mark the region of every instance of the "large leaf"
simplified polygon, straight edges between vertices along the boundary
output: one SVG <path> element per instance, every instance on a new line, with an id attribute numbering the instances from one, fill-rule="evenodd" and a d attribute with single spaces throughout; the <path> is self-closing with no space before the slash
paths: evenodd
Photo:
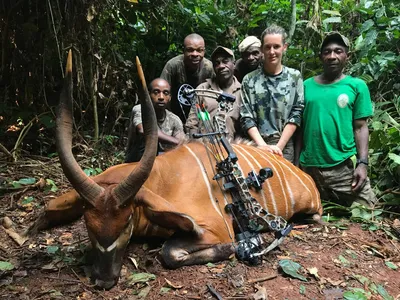
<path id="1" fill-rule="evenodd" d="M 366 21 L 362 24 L 361 28 L 360 32 L 361 30 L 361 33 L 368 31 L 370 28 L 374 26 L 374 21 L 370 19 Z"/>
<path id="2" fill-rule="evenodd" d="M 298 272 L 302 266 L 299 264 L 288 259 L 284 259 L 279 261 L 279 265 L 282 269 L 283 272 L 292 277 L 295 278 L 299 279 L 303 281 L 308 281 L 307 278 L 300 274 Z"/>

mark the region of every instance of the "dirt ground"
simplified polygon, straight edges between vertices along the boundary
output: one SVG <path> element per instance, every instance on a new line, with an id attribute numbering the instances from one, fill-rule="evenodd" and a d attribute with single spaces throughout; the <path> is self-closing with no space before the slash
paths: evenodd
<path id="1" fill-rule="evenodd" d="M 0 225 L 0 299 L 333 299 L 400 299 L 400 243 L 384 230 L 365 230 L 364 225 L 343 220 L 327 225 L 298 225 L 279 247 L 268 254 L 259 266 L 248 266 L 234 258 L 220 263 L 185 267 L 175 270 L 167 270 L 160 264 L 159 253 L 162 242 L 151 240 L 132 240 L 126 252 L 120 279 L 117 285 L 109 291 L 96 290 L 90 280 L 90 265 L 88 261 L 89 242 L 84 223 L 80 221 L 43 232 L 19 246 L 11 237 L 4 227 Z M 63 178 L 59 169 L 54 167 L 56 161 L 49 159 L 44 161 L 34 161 L 26 160 L 24 164 L 0 164 L 0 180 L 18 180 L 22 178 L 36 178 L 36 183 L 8 189 L 2 184 L 0 206 L 0 218 L 8 217 L 11 221 L 6 227 L 21 233 L 36 217 L 47 201 L 68 188 L 66 181 L 58 180 L 56 184 L 59 190 L 55 192 L 45 191 L 51 185 L 43 179 Z M 278 263 L 287 260 L 300 264 L 299 275 L 303 275 L 303 281 L 285 273 Z M 389 230 L 392 219 L 380 223 L 380 227 Z M 265 235 L 272 240 L 272 234 Z"/>

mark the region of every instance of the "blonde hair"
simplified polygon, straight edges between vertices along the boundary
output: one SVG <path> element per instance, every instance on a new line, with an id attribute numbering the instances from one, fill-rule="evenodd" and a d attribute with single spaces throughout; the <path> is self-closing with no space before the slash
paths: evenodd
<path id="1" fill-rule="evenodd" d="M 272 24 L 263 31 L 261 35 L 261 40 L 262 46 L 264 43 L 264 37 L 269 34 L 280 34 L 282 37 L 283 44 L 286 44 L 287 34 L 284 28 L 275 24 Z"/>

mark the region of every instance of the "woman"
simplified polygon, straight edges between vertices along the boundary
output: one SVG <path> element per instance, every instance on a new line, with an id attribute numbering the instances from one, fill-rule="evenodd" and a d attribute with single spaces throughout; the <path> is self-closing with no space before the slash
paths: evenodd
<path id="1" fill-rule="evenodd" d="M 260 148 L 283 156 L 287 159 L 292 162 L 298 163 L 298 158 L 295 159 L 293 141 L 292 137 L 298 126 L 300 126 L 302 113 L 304 105 L 303 81 L 299 71 L 282 65 L 282 57 L 287 48 L 286 38 L 287 36 L 284 29 L 276 25 L 272 25 L 263 32 L 261 38 L 261 50 L 264 56 L 263 68 L 255 70 L 244 77 L 242 84 L 241 124 L 243 129 L 249 136 Z"/>

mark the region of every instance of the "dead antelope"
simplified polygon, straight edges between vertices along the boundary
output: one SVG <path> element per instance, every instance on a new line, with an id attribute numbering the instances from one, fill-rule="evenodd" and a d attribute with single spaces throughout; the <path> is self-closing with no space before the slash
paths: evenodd
<path id="1" fill-rule="evenodd" d="M 83 215 L 95 256 L 92 274 L 98 287 L 109 289 L 118 282 L 124 251 L 132 236 L 157 236 L 167 238 L 161 253 L 166 266 L 170 268 L 218 261 L 226 259 L 235 251 L 233 244 L 235 235 L 232 217 L 224 209 L 230 200 L 230 196 L 223 193 L 213 178 L 215 165 L 215 161 L 210 161 L 205 146 L 198 142 L 183 145 L 156 158 L 157 142 L 157 128 L 155 115 L 146 86 L 143 74 L 138 61 L 138 68 L 143 87 L 141 100 L 142 104 L 144 130 L 146 138 L 146 150 L 140 162 L 114 166 L 94 178 L 87 177 L 74 159 L 71 149 L 72 115 L 72 82 L 71 75 L 72 65 L 71 54 L 69 54 L 66 75 L 57 122 L 57 142 L 59 149 L 60 161 L 65 174 L 73 186 L 73 190 L 51 201 L 43 213 L 31 228 L 31 232 L 74 220 Z M 284 159 L 249 145 L 237 144 L 232 146 L 239 159 L 238 163 L 244 174 L 256 169 L 269 166 L 275 175 L 265 182 L 261 191 L 251 191 L 253 197 L 270 212 L 289 220 L 296 213 L 312 214 L 317 219 L 322 215 L 322 208 L 318 192 L 312 179 L 306 174 Z"/>

